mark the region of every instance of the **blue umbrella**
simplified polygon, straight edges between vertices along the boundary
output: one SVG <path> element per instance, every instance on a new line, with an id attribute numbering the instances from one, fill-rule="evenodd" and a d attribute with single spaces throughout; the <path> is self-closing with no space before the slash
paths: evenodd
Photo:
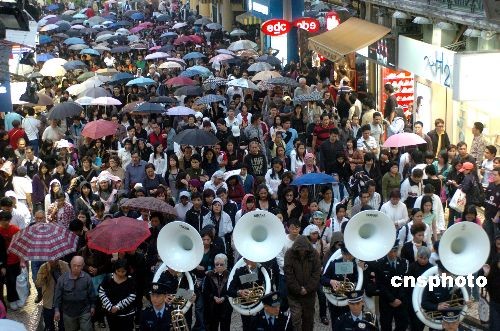
<path id="1" fill-rule="evenodd" d="M 39 39 L 39 43 L 42 44 L 48 44 L 48 43 L 52 42 L 52 38 L 50 36 L 44 35 L 40 35 Z"/>
<path id="2" fill-rule="evenodd" d="M 59 5 L 57 4 L 52 4 L 46 7 L 48 8 L 45 8 L 49 11 L 54 11 L 59 9 Z"/>
<path id="3" fill-rule="evenodd" d="M 212 76 L 212 72 L 207 68 L 202 66 L 196 65 L 189 68 L 187 69 L 190 70 L 195 70 L 200 72 L 204 75 Z"/>
<path id="4" fill-rule="evenodd" d="M 165 107 L 159 103 L 155 103 L 145 102 L 141 104 L 132 112 L 137 113 L 151 113 L 160 114 L 165 112 Z"/>
<path id="5" fill-rule="evenodd" d="M 143 77 L 139 77 L 128 82 L 126 85 L 129 86 L 135 85 L 140 86 L 145 86 L 155 84 L 157 82 L 152 79 Z"/>
<path id="6" fill-rule="evenodd" d="M 112 85 L 115 84 L 120 84 L 128 81 L 134 78 L 134 75 L 133 75 L 129 73 L 118 73 L 114 75 L 113 74 L 111 81 L 107 82 Z"/>
<path id="7" fill-rule="evenodd" d="M 328 184 L 337 182 L 337 180 L 333 177 L 329 175 L 322 173 L 310 173 L 299 177 L 294 180 L 290 185 L 300 186 L 305 185 L 313 185 Z"/>
<path id="8" fill-rule="evenodd" d="M 37 62 L 45 62 L 55 57 L 52 54 L 48 53 L 44 53 L 42 54 L 37 54 L 36 57 Z"/>
<path id="9" fill-rule="evenodd" d="M 81 44 L 85 44 L 85 41 L 83 39 L 76 37 L 72 37 L 63 41 L 64 44 L 71 45 Z"/>
<path id="10" fill-rule="evenodd" d="M 187 70 L 180 73 L 180 76 L 185 77 L 193 77 L 198 75 L 202 75 L 202 72 L 194 70 Z"/>
<path id="11" fill-rule="evenodd" d="M 197 59 L 206 57 L 205 55 L 199 52 L 191 52 L 187 54 L 182 58 L 185 60 Z"/>
<path id="12" fill-rule="evenodd" d="M 160 37 L 161 38 L 175 38 L 179 35 L 177 33 L 173 32 L 167 32 L 163 33 Z"/>
<path id="13" fill-rule="evenodd" d="M 145 18 L 143 14 L 139 12 L 135 13 L 130 16 L 131 19 L 136 20 L 144 20 L 144 18 Z"/>
<path id="14" fill-rule="evenodd" d="M 81 68 L 86 68 L 87 66 L 86 64 L 81 61 L 77 60 L 72 60 L 74 61 L 69 61 L 63 65 L 63 68 L 67 70 L 73 70 Z"/>
<path id="15" fill-rule="evenodd" d="M 81 13 L 80 13 L 73 15 L 72 18 L 77 19 L 86 19 L 88 18 L 85 14 Z"/>
<path id="16" fill-rule="evenodd" d="M 96 50 L 88 48 L 86 49 L 84 49 L 80 51 L 81 56 L 82 55 L 85 54 L 89 55 L 100 56 L 100 53 Z"/>

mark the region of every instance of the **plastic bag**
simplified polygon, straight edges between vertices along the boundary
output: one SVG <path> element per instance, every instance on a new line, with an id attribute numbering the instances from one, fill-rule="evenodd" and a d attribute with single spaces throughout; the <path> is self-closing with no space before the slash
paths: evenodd
<path id="1" fill-rule="evenodd" d="M 465 207 L 466 199 L 466 195 L 461 189 L 457 189 L 451 200 L 449 204 L 449 207 L 460 213 L 463 213 Z"/>
<path id="2" fill-rule="evenodd" d="M 19 299 L 22 303 L 21 307 L 22 305 L 23 307 L 26 302 L 27 298 L 29 295 L 29 288 L 28 273 L 27 268 L 21 268 L 21 273 L 17 276 L 16 281 L 16 288 Z"/>

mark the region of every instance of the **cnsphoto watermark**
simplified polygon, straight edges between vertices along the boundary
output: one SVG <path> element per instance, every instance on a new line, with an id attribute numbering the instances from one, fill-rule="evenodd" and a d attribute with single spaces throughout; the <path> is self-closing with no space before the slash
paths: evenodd
<path id="1" fill-rule="evenodd" d="M 487 286 L 487 278 L 484 276 L 475 277 L 470 274 L 466 276 L 451 276 L 444 274 L 425 277 L 420 276 L 416 278 L 412 276 L 395 276 L 391 278 L 391 286 L 398 288 L 402 286 L 407 288 L 422 287 L 429 287 L 429 291 L 433 291 L 435 288 L 444 287 L 456 287 L 460 288 L 477 286 L 481 288 Z"/>

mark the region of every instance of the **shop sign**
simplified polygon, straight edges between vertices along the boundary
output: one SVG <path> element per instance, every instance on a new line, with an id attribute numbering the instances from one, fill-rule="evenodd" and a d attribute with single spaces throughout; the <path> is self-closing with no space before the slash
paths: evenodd
<path id="1" fill-rule="evenodd" d="M 269 15 L 269 0 L 248 0 L 248 11 L 252 11 L 265 15 Z"/>
<path id="2" fill-rule="evenodd" d="M 497 81 L 500 76 L 500 52 L 480 52 L 478 53 L 459 53 L 455 55 L 454 70 L 453 99 L 459 101 L 495 101 L 495 104 L 492 104 L 491 112 L 497 114 L 499 109 L 500 95 L 498 92 L 498 85 Z"/>
<path id="3" fill-rule="evenodd" d="M 314 33 L 319 31 L 320 27 L 320 22 L 316 19 L 307 17 L 303 17 L 295 20 L 292 24 L 296 27 L 308 31 L 306 32 Z"/>
<path id="4" fill-rule="evenodd" d="M 339 16 L 336 12 L 332 11 L 325 14 L 326 26 L 326 28 L 328 31 L 333 29 L 337 27 L 341 24 L 341 20 Z"/>
<path id="5" fill-rule="evenodd" d="M 449 88 L 453 88 L 454 58 L 456 53 L 452 51 L 439 47 L 416 40 L 403 36 L 399 36 L 398 59 L 398 67 L 411 72 L 416 75 Z"/>
<path id="6" fill-rule="evenodd" d="M 288 21 L 281 19 L 272 19 L 262 23 L 261 30 L 264 34 L 271 36 L 279 36 L 288 33 L 291 29 L 292 25 Z"/>

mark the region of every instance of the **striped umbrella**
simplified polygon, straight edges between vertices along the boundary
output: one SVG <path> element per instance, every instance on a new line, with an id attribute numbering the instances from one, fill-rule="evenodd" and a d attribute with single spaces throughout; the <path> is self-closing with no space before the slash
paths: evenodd
<path id="1" fill-rule="evenodd" d="M 225 99 L 223 96 L 219 95 L 212 94 L 208 94 L 195 101 L 195 104 L 199 105 L 204 104 L 210 104 L 214 102 L 218 102 L 225 101 Z"/>
<path id="2" fill-rule="evenodd" d="M 216 77 L 212 76 L 212 77 L 207 78 L 203 83 L 205 89 L 214 89 L 220 86 L 225 85 L 227 84 L 228 80 L 220 77 Z"/>
<path id="3" fill-rule="evenodd" d="M 313 92 L 309 94 L 300 95 L 295 98 L 294 97 L 294 101 L 299 102 L 308 102 L 319 101 L 323 98 L 321 93 L 316 91 Z"/>

